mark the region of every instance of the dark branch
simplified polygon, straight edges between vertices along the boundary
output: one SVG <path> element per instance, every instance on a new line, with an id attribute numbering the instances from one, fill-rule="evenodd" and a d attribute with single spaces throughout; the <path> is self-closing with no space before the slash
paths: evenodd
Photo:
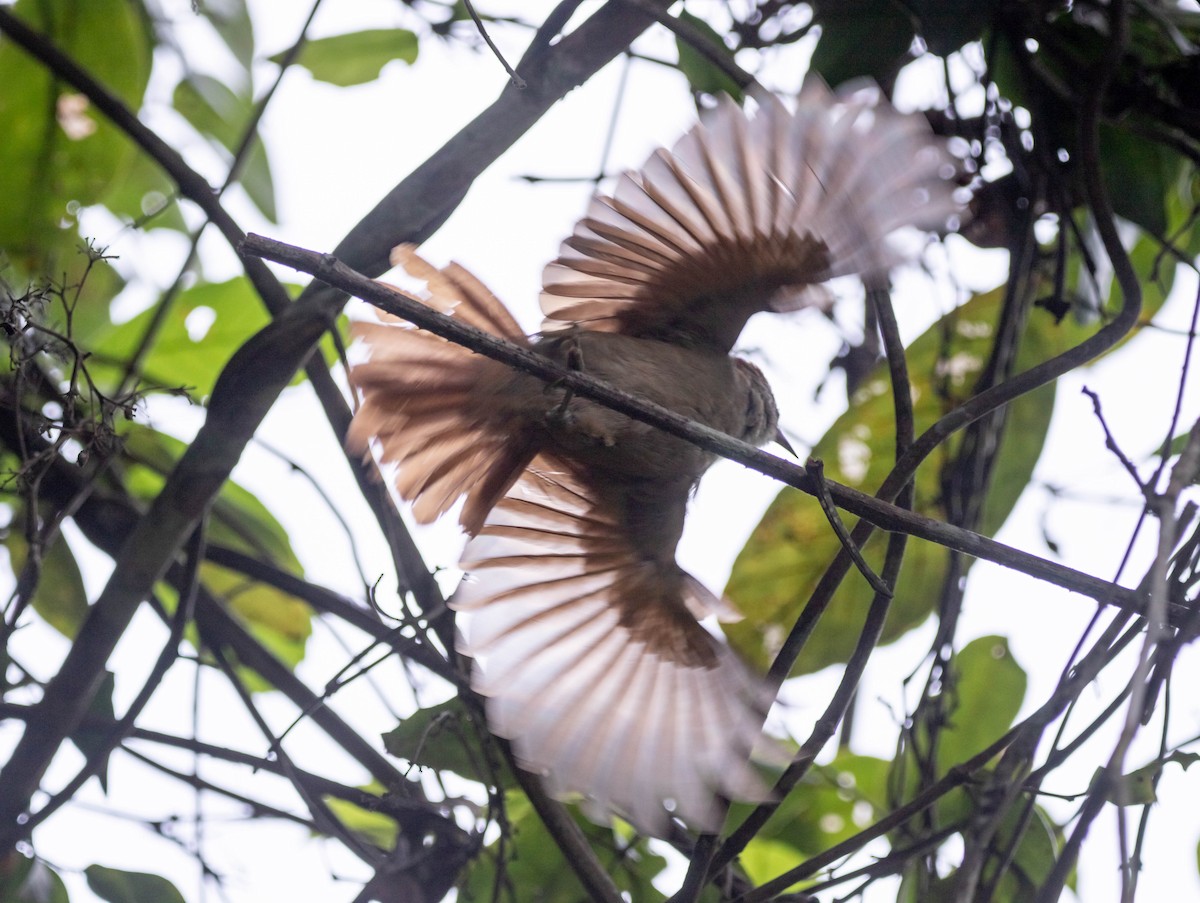
<path id="1" fill-rule="evenodd" d="M 684 418 L 670 410 L 619 391 L 585 373 L 562 368 L 539 354 L 503 341 L 435 311 L 389 287 L 355 272 L 335 257 L 291 246 L 262 236 L 250 235 L 242 247 L 244 253 L 258 255 L 291 266 L 436 334 L 541 379 L 568 387 L 578 394 L 654 426 L 812 495 L 817 491 L 802 468 L 731 437 Z M 981 535 L 915 513 L 835 482 L 827 482 L 829 493 L 838 506 L 886 530 L 916 536 L 981 559 L 985 559 L 1137 614 L 1143 610 L 1145 600 L 1140 593 L 1002 544 Z M 1172 617 L 1182 616 L 1185 611 L 1172 609 Z M 854 540 L 861 546 L 864 541 L 855 531 Z"/>

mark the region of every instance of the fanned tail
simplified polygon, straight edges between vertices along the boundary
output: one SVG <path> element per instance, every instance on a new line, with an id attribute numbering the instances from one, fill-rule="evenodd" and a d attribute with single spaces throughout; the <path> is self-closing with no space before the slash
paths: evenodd
<path id="1" fill-rule="evenodd" d="M 508 375 L 506 368 L 395 317 L 381 313 L 378 321 L 354 323 L 351 333 L 367 347 L 368 359 L 350 367 L 350 384 L 361 393 L 362 403 L 350 426 L 347 441 L 351 448 L 366 453 L 372 439 L 377 440 L 380 463 L 396 466 L 393 482 L 402 498 L 413 503 L 413 515 L 420 524 L 434 521 L 464 495 L 466 499 L 460 520 L 467 532 L 478 532 L 488 511 L 504 494 L 532 456 L 532 449 L 519 439 L 496 402 L 496 390 Z M 427 285 L 426 305 L 498 337 L 526 346 L 529 341 L 501 302 L 471 274 L 455 263 L 439 270 L 418 256 L 412 246 L 404 245 L 393 251 L 392 262 Z"/>

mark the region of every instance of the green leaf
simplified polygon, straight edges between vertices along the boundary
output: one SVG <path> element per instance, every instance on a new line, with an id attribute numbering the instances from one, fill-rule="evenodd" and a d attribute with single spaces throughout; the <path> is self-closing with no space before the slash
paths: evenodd
<path id="1" fill-rule="evenodd" d="M 1031 815 L 1014 853 L 1012 867 L 1000 884 L 998 898 L 1016 901 L 1030 899 L 1051 873 L 1056 864 L 1061 846 L 1061 828 L 1053 822 L 1041 807 L 1035 805 Z M 1015 820 L 1021 813 L 1018 808 L 1013 810 L 1011 823 L 1007 818 L 998 831 L 998 842 L 1006 849 L 1010 846 Z"/>
<path id="2" fill-rule="evenodd" d="M 86 100 L 10 41 L 0 40 L 0 135 L 0 238 L 0 244 L 13 264 L 26 273 L 53 272 L 75 252 L 75 205 L 100 203 L 121 186 L 136 152 L 134 145 Z M 20 0 L 11 9 L 135 110 L 140 108 L 150 71 L 150 40 L 144 24 L 150 19 L 137 0 L 35 0 Z"/>
<path id="3" fill-rule="evenodd" d="M 113 703 L 113 695 L 115 687 L 115 675 L 106 669 L 104 679 L 88 707 L 87 714 L 110 722 L 116 719 Z M 108 734 L 107 729 L 82 726 L 69 736 L 75 746 L 89 759 L 106 747 Z M 104 764 L 97 774 L 101 787 L 107 794 L 107 762 L 110 751 L 106 751 Z"/>
<path id="4" fill-rule="evenodd" d="M 968 643 L 952 660 L 953 677 L 949 684 L 953 702 L 948 712 L 949 720 L 938 734 L 937 759 L 940 774 L 980 752 L 1004 734 L 1013 722 L 1023 702 L 1027 683 L 1026 673 L 1014 660 L 1005 637 L 986 636 Z"/>
<path id="5" fill-rule="evenodd" d="M 1109 186 L 1113 208 L 1117 214 L 1160 236 L 1167 233 L 1167 206 L 1169 192 L 1174 191 L 1186 162 L 1180 154 L 1150 139 L 1131 132 L 1129 123 L 1123 123 L 1122 127 L 1101 125 L 1099 133 L 1101 169 Z"/>
<path id="6" fill-rule="evenodd" d="M 398 835 L 398 826 L 395 819 L 380 812 L 371 810 L 337 797 L 326 796 L 322 798 L 326 805 L 344 826 L 368 842 L 381 849 L 389 851 L 393 849 Z M 385 790 L 378 782 L 358 788 L 365 792 L 380 797 Z"/>
<path id="7" fill-rule="evenodd" d="M 1119 806 L 1142 805 L 1157 802 L 1156 786 L 1163 769 L 1168 762 L 1178 764 L 1185 770 L 1200 759 L 1200 754 L 1188 753 L 1178 750 L 1162 759 L 1156 760 L 1122 776 L 1108 792 L 1107 800 Z"/>
<path id="8" fill-rule="evenodd" d="M 519 890 L 519 900 L 541 903 L 578 903 L 584 896 L 577 878 L 524 793 L 517 789 L 505 793 L 505 804 L 511 836 L 506 844 L 494 840 L 466 869 L 459 887 L 459 900 L 463 903 L 486 903 L 495 899 L 493 894 L 499 866 L 503 885 Z M 575 815 L 575 819 L 590 845 L 619 890 L 638 903 L 664 900 L 664 896 L 651 882 L 666 866 L 666 860 L 652 852 L 644 839 L 632 844 L 609 828 L 594 825 Z"/>
<path id="9" fill-rule="evenodd" d="M 185 387 L 202 398 L 210 394 L 218 376 L 235 351 L 268 322 L 269 318 L 253 288 L 245 277 L 237 277 L 226 282 L 198 284 L 177 296 L 162 323 L 150 353 L 143 360 L 142 371 L 145 382 L 162 387 Z M 158 309 L 152 308 L 110 332 L 94 348 L 93 374 L 106 374 L 114 382 L 138 348 Z"/>
<path id="10" fill-rule="evenodd" d="M 183 218 L 176 193 L 178 188 L 147 155 L 140 153 L 134 156 L 123 180 L 116 182 L 104 200 L 104 206 L 127 223 L 138 223 L 140 227 L 147 229 L 165 228 L 187 233 L 187 226 Z"/>
<path id="11" fill-rule="evenodd" d="M 194 7 L 198 13 L 207 17 L 219 35 L 243 69 L 249 70 L 254 58 L 254 34 L 247 3 L 242 0 L 204 0 Z"/>
<path id="12" fill-rule="evenodd" d="M 740 85 L 725 71 L 687 41 L 676 35 L 676 44 L 678 55 L 678 68 L 686 78 L 693 91 L 711 95 L 725 93 L 740 104 L 744 98 L 744 93 Z M 711 48 L 730 62 L 734 62 L 734 56 L 722 39 L 721 35 L 705 21 L 683 10 L 678 16 L 679 20 L 690 25 L 706 37 Z"/>
<path id="13" fill-rule="evenodd" d="M 1121 776 L 1108 791 L 1107 801 L 1119 806 L 1144 805 L 1157 802 L 1156 784 L 1162 769 L 1161 763 L 1155 762 Z"/>
<path id="14" fill-rule="evenodd" d="M 238 180 L 252 201 L 269 221 L 277 223 L 277 211 L 273 179 L 266 150 L 261 140 L 256 139 L 248 151 Z"/>
<path id="15" fill-rule="evenodd" d="M 248 93 L 239 94 L 217 79 L 201 74 L 192 74 L 175 88 L 174 106 L 197 131 L 214 139 L 230 154 L 235 153 L 242 140 L 245 129 L 253 115 L 253 101 Z M 274 223 L 276 216 L 276 208 L 273 183 L 267 154 L 260 137 L 255 136 L 246 154 L 238 181 L 262 213 Z"/>
<path id="16" fill-rule="evenodd" d="M 1054 868 L 1062 842 L 1062 829 L 1047 816 L 1041 807 L 1035 805 L 1027 820 L 1021 806 L 1012 807 L 1002 814 L 990 847 L 992 863 L 1000 851 L 1012 851 L 1006 870 L 999 878 L 995 891 L 988 899 L 997 903 L 1021 903 L 1034 898 L 1038 889 Z M 923 894 L 918 889 L 918 866 L 908 869 L 897 900 L 906 903 L 949 903 L 962 899 L 962 887 L 956 872 L 952 871 L 942 877 L 926 876 L 927 886 Z M 977 805 L 962 792 L 957 792 L 954 806 L 937 806 L 939 825 L 970 821 Z M 907 834 L 903 841 L 909 845 L 916 838 Z M 1019 837 L 1014 836 L 1018 828 L 1021 832 Z"/>
<path id="17" fill-rule="evenodd" d="M 173 99 L 174 108 L 200 133 L 214 138 L 227 150 L 232 152 L 241 140 L 242 124 L 248 120 L 252 110 L 249 99 L 236 93 L 223 82 L 215 78 L 199 73 L 193 73 L 177 85 Z"/>
<path id="18" fill-rule="evenodd" d="M 27 857 L 15 850 L 9 852 L 0 862 L 0 901 L 7 903 L 69 903 L 69 897 L 65 886 L 60 876 L 42 860 Z"/>
<path id="19" fill-rule="evenodd" d="M 756 883 L 766 881 L 800 862 L 854 835 L 888 810 L 887 783 L 890 763 L 882 759 L 854 754 L 842 749 L 830 764 L 813 767 L 795 790 L 782 800 L 775 814 L 748 845 L 741 860 L 749 875 Z M 738 802 L 731 807 L 730 824 L 736 824 L 755 807 Z M 791 860 L 780 867 L 786 849 Z"/>
<path id="20" fill-rule="evenodd" d="M 746 846 L 738 858 L 738 862 L 753 883 L 761 884 L 774 879 L 801 864 L 807 856 L 798 853 L 795 845 L 764 836 L 755 836 Z M 783 889 L 782 893 L 797 893 L 813 879 L 806 879 Z"/>
<path id="21" fill-rule="evenodd" d="M 834 0 L 817 5 L 815 16 L 821 28 L 820 38 L 811 60 L 811 68 L 820 73 L 829 84 L 835 87 L 858 77 L 867 76 L 884 83 L 889 82 L 908 59 L 914 33 L 912 21 L 894 0 Z"/>
<path id="22" fill-rule="evenodd" d="M 1141 321 L 1146 322 L 1160 311 L 1173 286 L 1177 267 L 1176 261 L 1169 255 L 1162 254 L 1159 242 L 1149 235 L 1141 234 L 1128 253 L 1142 291 L 1142 304 Z M 1112 277 L 1112 305 L 1115 309 L 1123 303 L 1123 293 L 1118 282 Z M 1106 354 L 1111 354 L 1134 336 L 1135 332 Z"/>
<path id="23" fill-rule="evenodd" d="M 152 874 L 120 870 L 92 864 L 84 870 L 88 885 L 95 894 L 109 903 L 185 903 L 183 896 L 166 878 Z"/>
<path id="24" fill-rule="evenodd" d="M 765 667 L 840 546 L 814 499 L 790 488 L 780 492 L 736 560 L 726 591 L 745 619 L 725 627 L 726 634 L 743 655 Z M 999 289 L 977 296 L 930 328 L 907 351 L 918 434 L 970 394 L 989 352 L 1004 293 Z M 869 492 L 881 483 L 894 462 L 894 416 L 888 372 L 882 366 L 857 394 L 852 406 L 814 447 L 812 456 L 824 461 L 826 477 Z M 1008 409 L 1008 426 L 997 454 L 997 472 L 984 503 L 983 532 L 993 532 L 1004 522 L 1029 479 L 1043 445 L 1054 401 L 1054 385 L 1045 386 L 1015 401 Z M 873 592 L 860 574 L 849 574 L 793 669 L 794 674 L 807 673 L 847 660 L 856 642 Z M 923 622 L 933 609 L 945 575 L 948 551 L 936 544 L 913 540 L 908 546 L 882 642 L 889 642 Z M 1032 319 L 1018 351 L 1018 370 L 1023 370 L 1078 342 L 1088 330 L 1040 312 Z M 915 476 L 915 511 L 944 520 L 940 469 L 961 441 L 957 437 L 927 460 Z M 878 573 L 886 540 L 877 532 L 863 552 Z"/>
<path id="25" fill-rule="evenodd" d="M 285 663 L 293 666 L 303 659 L 312 627 L 312 610 L 301 600 L 274 587 L 207 561 L 199 568 L 202 584 L 237 615 L 250 632 Z M 255 496 L 236 483 L 227 480 L 214 502 L 208 526 L 208 541 L 240 550 L 297 577 L 304 575 L 283 526 Z M 125 423 L 121 431 L 127 463 L 126 486 L 137 498 L 154 499 L 185 447 L 183 442 L 136 423 Z M 256 681 L 254 689 L 267 689 L 266 685 Z"/>
<path id="26" fill-rule="evenodd" d="M 488 784 L 494 782 L 487 764 L 491 754 L 480 741 L 480 731 L 459 699 L 451 699 L 437 705 L 417 710 L 392 730 L 383 734 L 383 744 L 390 755 L 406 760 L 416 766 L 426 767 L 439 771 L 450 771 L 462 777 Z M 494 766 L 500 785 L 507 788 L 516 787 L 516 782 L 505 762 L 495 761 Z"/>
<path id="27" fill-rule="evenodd" d="M 1169 459 L 1180 455 L 1190 440 L 1191 436 L 1191 429 L 1187 431 L 1179 434 L 1172 438 L 1166 450 L 1166 457 Z M 1160 452 L 1156 451 L 1153 455 L 1156 458 L 1160 456 Z"/>
<path id="28" fill-rule="evenodd" d="M 416 34 L 404 29 L 372 29 L 308 41 L 301 51 L 295 63 L 309 70 L 315 79 L 343 87 L 365 83 L 376 79 L 385 65 L 397 59 L 411 65 L 418 57 L 418 40 Z M 276 63 L 281 64 L 284 54 L 280 53 L 269 58 Z"/>
<path id="29" fill-rule="evenodd" d="M 69 328 L 64 306 L 56 300 L 44 312 L 45 322 L 59 334 L 67 335 L 83 350 L 90 351 L 95 341 L 113 329 L 110 310 L 112 300 L 125 285 L 124 281 L 106 259 L 96 257 L 80 242 L 70 252 L 70 256 L 60 261 L 56 269 L 48 271 L 54 275 L 50 281 L 56 288 L 65 284 L 64 296 L 73 300 Z"/>
<path id="30" fill-rule="evenodd" d="M 32 602 L 33 609 L 52 627 L 69 639 L 73 639 L 88 610 L 88 600 L 80 571 L 71 548 L 60 536 L 44 553 Z M 19 530 L 11 529 L 3 543 L 8 552 L 14 575 L 21 575 L 28 560 L 28 544 L 24 535 Z M 19 522 L 23 515 L 15 514 L 13 522 Z"/>

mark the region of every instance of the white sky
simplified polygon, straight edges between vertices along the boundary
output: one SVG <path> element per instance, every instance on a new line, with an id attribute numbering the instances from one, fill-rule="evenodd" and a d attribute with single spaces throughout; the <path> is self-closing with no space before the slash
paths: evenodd
<path id="1" fill-rule="evenodd" d="M 492 57 L 424 35 L 417 66 L 389 65 L 376 83 L 344 90 L 314 82 L 300 69 L 289 73 L 264 122 L 282 219 L 278 227 L 263 222 L 236 196 L 229 203 L 246 227 L 313 249 L 329 250 L 377 199 L 487 105 L 501 89 L 506 76 Z M 517 174 L 589 176 L 596 171 L 622 67 L 618 62 L 568 97 L 480 179 L 460 209 L 422 251 L 433 262 L 455 259 L 472 269 L 534 330 L 539 273 L 582 210 L 590 190 L 585 184 L 526 186 Z M 1133 460 L 1146 463 L 1167 425 L 1184 344 L 1178 336 L 1150 332 L 1095 367 L 1062 380 L 1051 434 L 1035 480 L 1102 496 L 1131 494 L 1128 479 L 1108 453 L 1081 385 L 1099 391 L 1109 423 Z M 1030 677 L 1026 711 L 1045 700 L 1093 608 L 1089 601 L 983 562 L 971 574 L 960 639 L 1002 633 Z M 228 880 L 224 891 L 232 901 L 353 899 L 361 865 L 298 828 L 218 821 L 208 828 L 204 854 Z M 186 853 L 132 823 L 88 811 L 87 806 L 109 807 L 92 781 L 82 800 L 38 831 L 38 851 L 67 870 L 99 863 L 158 872 L 172 879 L 190 901 L 200 900 L 195 863 Z M 834 379 L 816 404 L 812 392 L 840 338 L 812 315 L 753 324 L 742 345 L 763 348 L 789 434 L 814 442 L 841 409 L 843 391 Z M 361 592 L 348 544 L 311 487 L 261 448 L 252 448 L 235 474 L 281 518 L 311 579 L 352 595 Z M 742 542 L 776 490 L 766 479 L 726 463 L 706 479 L 692 509 L 679 560 L 711 586 L 720 587 Z M 316 474 L 357 530 L 368 572 L 386 570 L 386 552 L 326 430 L 306 389 L 292 389 L 259 433 Z M 1160 786 L 1160 805 L 1150 822 L 1141 890 L 1146 900 L 1200 898 L 1196 867 L 1198 780 L 1169 765 Z M 637 165 L 655 145 L 672 142 L 695 118 L 682 79 L 661 66 L 633 65 L 608 170 Z M 899 681 L 919 664 L 933 633 L 928 624 L 875 657 L 862 689 L 855 734 L 856 751 L 891 758 L 895 735 L 892 711 L 906 710 Z M 1046 521 L 1066 564 L 1109 578 L 1123 549 L 1136 509 L 1063 501 L 1051 508 Z M 117 755 L 109 781 L 121 811 L 188 811 L 190 795 Z M 1095 825 L 1082 859 L 1079 900 L 1101 903 L 1119 899 L 1114 810 L 1110 807 Z M 315 37 L 373 27 L 414 26 L 403 6 L 390 0 L 328 3 L 316 21 Z M 910 274 L 901 279 L 896 302 L 906 338 L 913 338 L 958 300 L 952 290 Z M 204 682 L 202 718 L 245 750 L 266 750 L 235 700 L 215 681 Z M 261 57 L 294 41 L 308 3 L 252 2 Z M 183 732 L 189 730 L 190 669 L 176 665 L 140 723 Z M 184 247 L 172 236 L 101 232 L 110 225 L 98 219 L 99 239 L 130 259 L 163 258 L 162 280 L 170 280 Z M 288 743 L 294 755 L 348 784 L 364 778 L 314 731 L 302 725 Z M 1039 554 L 1047 494 L 1031 488 L 998 539 Z M 988 289 L 1003 280 L 1004 254 L 976 252 L 952 241 L 956 275 L 969 288 Z M 787 690 L 794 730 L 802 736 L 836 684 L 836 674 L 825 672 Z M 394 720 L 366 687 L 357 684 L 338 697 L 338 708 L 369 737 L 389 729 Z M 318 689 L 349 657 L 325 629 L 318 626 L 300 673 Z M 117 669 L 145 667 L 166 636 L 153 618 L 142 617 L 117 652 Z M 431 566 L 453 567 L 462 540 L 451 518 L 416 533 Z M 1099 732 L 1087 769 L 1061 769 L 1047 788 L 1064 794 L 1084 791 L 1094 763 L 1112 749 L 1113 731 Z M 185 0 L 170 2 L 185 47 L 206 55 L 212 48 L 204 22 L 192 19 Z M 1197 282 L 1184 273 L 1159 323 L 1186 330 Z M 1200 704 L 1192 693 L 1175 692 L 1173 740 L 1200 733 Z M 153 410 L 154 424 L 185 436 L 200 425 L 200 412 L 166 404 Z M 202 247 L 209 278 L 232 276 L 237 261 L 211 232 Z M 403 677 L 395 667 L 379 669 L 379 678 L 400 711 L 412 705 Z M 499 26 L 492 35 L 511 62 L 519 58 L 528 34 Z M 50 668 L 66 644 L 47 629 L 30 628 Z M 803 73 L 796 63 L 765 75 L 772 87 L 795 90 Z M 1196 686 L 1198 657 L 1190 649 L 1175 672 L 1176 688 Z M 1151 728 L 1128 757 L 1132 769 L 1156 755 L 1156 728 Z M 184 147 L 189 160 L 216 182 L 222 175 L 204 149 Z M 82 760 L 73 751 L 60 757 L 49 781 L 65 781 Z M 1081 704 L 1101 708 L 1120 684 L 1109 678 Z M 280 699 L 259 700 L 279 727 L 293 715 Z M 94 597 L 106 576 L 105 562 L 89 558 L 88 583 Z M 140 684 L 124 675 L 116 697 L 119 712 Z M 273 778 L 238 775 L 240 784 L 262 794 Z M 548 4 L 513 3 L 510 8 L 536 20 Z M 145 119 L 153 127 L 175 132 L 170 119 L 150 109 Z M 69 880 L 73 902 L 92 899 L 78 876 Z M 672 44 L 660 35 L 644 48 L 669 58 Z M 1181 421 L 1185 428 L 1199 412 L 1194 388 Z M 255 71 L 260 91 L 275 72 L 268 63 Z M 1046 807 L 1061 818 L 1072 807 L 1047 799 Z M 1139 577 L 1147 557 L 1142 553 L 1127 575 Z M 420 702 L 435 702 L 444 692 L 432 686 Z M 0 725 L 0 749 L 13 735 Z M 889 899 L 885 885 L 867 899 Z"/>

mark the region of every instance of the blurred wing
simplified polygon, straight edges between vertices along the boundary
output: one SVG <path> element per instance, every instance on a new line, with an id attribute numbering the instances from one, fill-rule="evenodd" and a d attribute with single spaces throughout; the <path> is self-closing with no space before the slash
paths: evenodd
<path id="1" fill-rule="evenodd" d="M 670 150 L 656 150 L 640 171 L 622 174 L 612 197 L 596 196 L 555 260 L 544 269 L 541 302 L 547 331 L 573 324 L 589 329 L 652 337 L 661 332 L 685 333 L 728 350 L 750 314 L 762 310 L 793 310 L 819 301 L 825 293 L 811 287 L 840 275 L 880 273 L 898 261 L 887 239 L 899 227 L 941 228 L 960 209 L 953 196 L 955 164 L 920 114 L 902 115 L 870 90 L 836 97 L 817 79 L 809 79 L 793 113 L 774 95 L 763 96 L 752 119 L 728 97 Z"/>
<path id="2" fill-rule="evenodd" d="M 378 321 L 353 323 L 352 334 L 364 344 L 370 356 L 349 369 L 350 382 L 361 394 L 362 402 L 349 428 L 347 443 L 362 452 L 376 439 L 381 462 L 396 465 L 392 478 L 400 497 L 413 502 L 414 517 L 423 524 L 435 520 L 463 496 L 467 496 L 460 521 L 470 533 L 479 528 L 488 509 L 502 496 L 532 456 L 532 448 L 515 435 L 510 420 L 497 416 L 493 397 L 486 391 L 509 372 L 500 365 L 388 314 L 380 313 Z M 416 255 L 412 246 L 401 246 L 394 250 L 391 261 L 427 284 L 423 301 L 432 308 L 499 337 L 527 347 L 528 339 L 501 302 L 465 269 L 453 263 L 440 271 Z"/>
<path id="3" fill-rule="evenodd" d="M 560 796 L 582 795 L 588 816 L 603 822 L 614 811 L 652 835 L 664 836 L 672 813 L 699 830 L 717 831 L 725 812 L 719 797 L 764 800 L 770 793 L 748 762 L 772 698 L 764 683 L 751 675 L 728 647 L 700 626 L 696 618 L 723 605 L 675 564 L 645 559 L 630 544 L 621 518 L 597 505 L 590 490 L 562 462 L 540 455 L 490 513 L 480 533 L 467 545 L 461 565 L 470 573 L 450 603 L 455 609 L 471 613 L 464 652 L 476 660 L 476 690 L 486 697 L 490 730 L 509 739 L 523 768 L 542 775 L 551 793 Z"/>

